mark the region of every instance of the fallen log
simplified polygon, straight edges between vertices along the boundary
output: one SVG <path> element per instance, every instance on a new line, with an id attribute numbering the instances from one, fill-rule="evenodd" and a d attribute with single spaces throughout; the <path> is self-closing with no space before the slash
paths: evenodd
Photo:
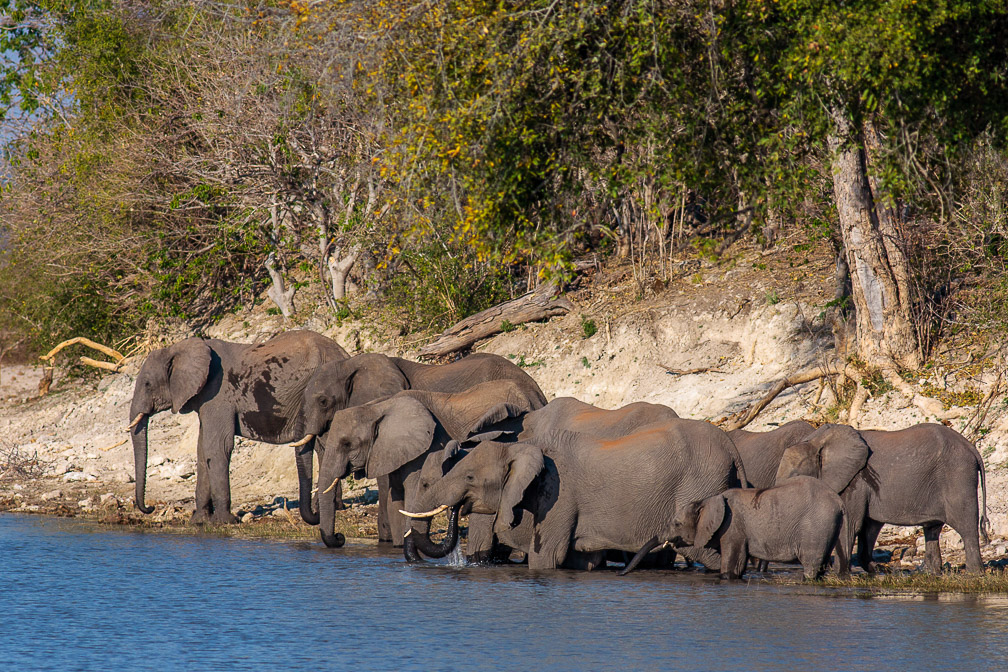
<path id="1" fill-rule="evenodd" d="M 439 356 L 465 349 L 482 339 L 505 331 L 507 325 L 516 326 L 524 323 L 538 321 L 566 313 L 573 309 L 573 304 L 563 296 L 556 296 L 558 290 L 555 284 L 543 284 L 531 292 L 468 317 L 443 332 L 432 342 L 420 349 L 419 356 L 424 357 Z"/>

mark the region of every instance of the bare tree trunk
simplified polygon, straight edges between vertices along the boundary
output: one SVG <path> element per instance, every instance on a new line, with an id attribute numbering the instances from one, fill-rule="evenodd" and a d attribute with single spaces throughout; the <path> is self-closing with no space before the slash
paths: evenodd
<path id="1" fill-rule="evenodd" d="M 908 294 L 901 294 L 897 276 L 908 277 L 907 262 L 903 255 L 889 256 L 877 214 L 868 175 L 862 137 L 842 114 L 834 113 L 835 133 L 828 138 L 832 157 L 833 184 L 843 242 L 850 271 L 856 321 L 858 354 L 869 367 L 889 368 L 894 364 L 913 369 L 920 367 L 920 351 L 914 327 L 910 318 L 910 298 Z"/>
<path id="2" fill-rule="evenodd" d="M 349 291 L 354 291 L 356 288 L 352 281 L 348 281 L 348 276 L 350 271 L 360 255 L 362 249 L 360 244 L 355 244 L 348 249 L 345 255 L 341 256 L 342 252 L 342 245 L 330 246 L 332 252 L 326 260 L 332 284 L 332 296 L 337 301 L 343 300 Z"/>
<path id="3" fill-rule="evenodd" d="M 290 318 L 294 312 L 293 296 L 296 290 L 293 286 L 287 287 L 282 273 L 282 269 L 278 269 L 275 255 L 272 251 L 267 258 L 265 265 L 271 278 L 272 283 L 266 294 L 279 308 L 284 318 Z M 273 203 L 270 209 L 274 247 L 279 248 L 280 240 L 280 219 L 277 204 Z"/>

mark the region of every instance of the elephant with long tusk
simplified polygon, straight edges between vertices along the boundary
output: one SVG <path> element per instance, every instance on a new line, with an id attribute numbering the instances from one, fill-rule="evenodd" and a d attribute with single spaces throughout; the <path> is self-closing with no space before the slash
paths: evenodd
<path id="1" fill-rule="evenodd" d="M 416 483 L 422 473 L 441 473 L 451 465 L 462 443 L 472 436 L 491 431 L 534 409 L 537 402 L 520 383 L 512 380 L 483 382 L 462 392 L 451 394 L 414 390 L 405 391 L 389 398 L 346 409 L 335 414 L 327 436 L 328 445 L 320 460 L 319 473 L 320 487 L 363 469 L 368 477 L 379 479 L 379 500 L 388 502 L 388 518 L 393 543 L 402 544 L 408 518 L 400 512 L 412 510 Z M 342 546 L 345 540 L 335 532 L 335 496 L 327 490 L 319 494 L 319 530 L 324 543 L 332 548 Z"/>
<path id="2" fill-rule="evenodd" d="M 330 435 L 344 431 L 337 416 L 341 411 L 370 402 L 388 398 L 397 393 L 408 390 L 448 393 L 459 393 L 486 381 L 511 381 L 534 409 L 546 404 L 545 397 L 533 379 L 519 367 L 505 358 L 492 354 L 476 353 L 445 365 L 429 365 L 375 353 L 366 353 L 341 361 L 334 361 L 320 368 L 306 387 L 304 393 L 305 420 L 303 438 L 292 444 L 297 448 L 311 443 L 321 465 L 327 445 L 337 445 Z M 388 486 L 384 476 L 379 482 L 380 493 L 378 529 L 380 541 L 394 541 L 388 522 Z M 301 489 L 311 489 L 312 479 L 311 449 L 298 452 Z M 316 514 L 312 522 L 319 522 Z"/>

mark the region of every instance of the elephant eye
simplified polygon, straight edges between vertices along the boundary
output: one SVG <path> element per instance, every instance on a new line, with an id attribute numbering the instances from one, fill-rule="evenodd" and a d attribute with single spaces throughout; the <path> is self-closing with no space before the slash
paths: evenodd
<path id="1" fill-rule="evenodd" d="M 327 408 L 329 404 L 329 400 L 325 397 L 321 397 L 319 400 L 319 405 L 323 408 Z"/>

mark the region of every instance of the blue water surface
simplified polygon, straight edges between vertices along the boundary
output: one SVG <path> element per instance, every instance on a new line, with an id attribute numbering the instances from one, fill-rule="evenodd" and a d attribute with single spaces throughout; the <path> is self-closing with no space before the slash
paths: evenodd
<path id="1" fill-rule="evenodd" d="M 331 550 L 315 543 L 285 543 L 131 532 L 60 519 L 1 514 L 0 525 L 0 669 L 7 670 L 615 670 L 1008 670 L 1008 598 L 966 596 L 866 597 L 840 590 L 719 581 L 716 576 L 690 571 L 642 571 L 620 578 L 613 572 L 531 572 L 524 567 L 494 568 L 441 565 L 406 566 L 399 551 L 362 543 Z"/>

